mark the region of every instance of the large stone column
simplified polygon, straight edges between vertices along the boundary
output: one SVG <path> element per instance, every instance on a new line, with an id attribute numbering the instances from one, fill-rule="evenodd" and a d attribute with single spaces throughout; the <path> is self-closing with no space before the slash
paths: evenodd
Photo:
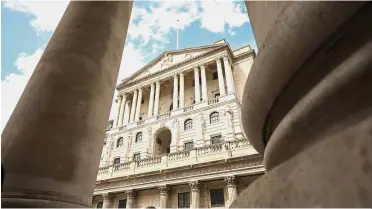
<path id="1" fill-rule="evenodd" d="M 119 120 L 118 125 L 121 126 L 123 125 L 123 118 L 125 110 L 125 105 L 127 101 L 126 94 L 123 94 L 122 96 L 122 100 L 120 109 L 119 114 Z"/>
<path id="2" fill-rule="evenodd" d="M 193 182 L 189 182 L 189 183 L 191 190 L 191 203 L 190 208 L 192 209 L 196 209 L 200 207 L 200 194 L 199 185 L 199 181 L 195 181 Z"/>
<path id="3" fill-rule="evenodd" d="M 202 90 L 202 100 L 204 101 L 208 101 L 207 81 L 206 77 L 205 66 L 203 65 L 200 66 L 201 70 L 201 74 Z"/>
<path id="4" fill-rule="evenodd" d="M 217 67 L 218 79 L 218 83 L 220 92 L 220 96 L 222 96 L 226 94 L 225 89 L 224 78 L 221 64 L 221 60 L 219 57 L 216 61 Z"/>
<path id="5" fill-rule="evenodd" d="M 2 187 L 2 207 L 90 207 L 92 199 L 104 138 L 125 41 L 129 21 L 133 2 L 116 1 L 108 2 L 71 1 L 47 46 L 8 122 L 2 134 L 1 146 L 2 162 L 6 174 L 5 181 Z"/>
<path id="6" fill-rule="evenodd" d="M 174 80 L 173 95 L 173 110 L 176 110 L 178 107 L 178 76 L 176 73 L 174 76 Z"/>
<path id="7" fill-rule="evenodd" d="M 227 182 L 228 198 L 228 205 L 229 207 L 232 203 L 237 197 L 237 184 L 235 176 L 229 176 L 225 178 L 226 184 Z"/>
<path id="8" fill-rule="evenodd" d="M 134 122 L 136 111 L 135 112 L 137 103 L 137 98 L 138 94 L 136 89 L 135 91 L 134 89 L 133 96 L 131 107 L 130 118 L 129 123 Z"/>
<path id="9" fill-rule="evenodd" d="M 194 70 L 194 82 L 195 98 L 195 104 L 196 104 L 200 102 L 200 89 L 199 76 L 199 72 L 198 67 L 195 67 Z"/>
<path id="10" fill-rule="evenodd" d="M 111 206 L 111 200 L 112 198 L 110 194 L 106 193 L 104 193 L 103 195 L 102 193 L 103 200 L 103 204 L 102 208 L 110 208 Z"/>
<path id="11" fill-rule="evenodd" d="M 158 187 L 160 194 L 160 206 L 159 204 L 160 209 L 168 208 L 167 205 L 168 199 L 168 195 L 169 187 L 165 185 Z"/>
<path id="12" fill-rule="evenodd" d="M 153 113 L 154 99 L 155 88 L 155 84 L 153 83 L 151 83 L 149 99 L 148 115 L 148 118 L 152 117 Z"/>
<path id="13" fill-rule="evenodd" d="M 125 125 L 127 125 L 129 122 L 130 106 L 130 101 L 126 101 L 125 106 L 124 112 L 123 123 Z"/>
<path id="14" fill-rule="evenodd" d="M 230 63 L 228 57 L 226 56 L 223 57 L 224 62 L 224 66 L 226 78 L 227 90 L 228 94 L 233 93 L 235 92 L 235 88 L 234 83 L 233 76 Z"/>
<path id="15" fill-rule="evenodd" d="M 127 196 L 126 207 L 126 209 L 130 209 L 134 208 L 135 204 L 134 206 L 135 202 L 135 196 L 136 194 L 134 190 L 126 190 L 125 192 Z"/>
<path id="16" fill-rule="evenodd" d="M 157 116 L 159 112 L 159 105 L 160 89 L 160 81 L 156 81 L 156 90 L 155 97 L 154 112 L 154 116 Z"/>
<path id="17" fill-rule="evenodd" d="M 139 121 L 141 108 L 142 100 L 142 88 L 140 88 L 139 87 L 138 92 L 137 106 L 136 109 L 135 120 L 136 122 Z"/>
<path id="18" fill-rule="evenodd" d="M 182 73 L 180 73 L 180 91 L 179 89 L 180 95 L 180 99 L 179 97 L 180 103 L 180 108 L 184 108 L 184 74 Z"/>
<path id="19" fill-rule="evenodd" d="M 115 119 L 114 123 L 114 127 L 117 127 L 118 125 L 119 120 L 120 116 L 120 112 L 122 100 L 122 96 L 120 94 L 117 98 L 118 102 L 118 108 L 117 117 Z"/>

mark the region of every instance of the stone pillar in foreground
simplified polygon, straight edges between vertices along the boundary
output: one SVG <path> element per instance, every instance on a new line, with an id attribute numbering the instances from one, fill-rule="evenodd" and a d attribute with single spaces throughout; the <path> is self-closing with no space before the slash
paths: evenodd
<path id="1" fill-rule="evenodd" d="M 135 200 L 135 194 L 136 194 L 134 190 L 126 190 L 125 192 L 127 196 L 126 207 L 126 209 L 129 209 L 134 208 Z"/>
<path id="2" fill-rule="evenodd" d="M 200 206 L 200 194 L 199 185 L 199 181 L 195 181 L 193 182 L 189 182 L 189 183 L 191 190 L 191 203 L 190 208 L 193 209 L 198 209 Z"/>
<path id="3" fill-rule="evenodd" d="M 228 207 L 237 197 L 237 184 L 235 176 L 229 176 L 225 178 L 226 184 L 227 182 L 228 198 Z"/>
<path id="4" fill-rule="evenodd" d="M 169 187 L 165 185 L 158 187 L 160 194 L 160 206 L 159 204 L 160 209 L 164 209 L 167 208 L 168 196 Z"/>
<path id="5" fill-rule="evenodd" d="M 46 48 L 2 134 L 2 163 L 5 169 L 6 175 L 2 190 L 2 207 L 90 207 L 92 199 L 103 143 L 116 83 L 133 2 L 108 2 L 71 1 Z"/>

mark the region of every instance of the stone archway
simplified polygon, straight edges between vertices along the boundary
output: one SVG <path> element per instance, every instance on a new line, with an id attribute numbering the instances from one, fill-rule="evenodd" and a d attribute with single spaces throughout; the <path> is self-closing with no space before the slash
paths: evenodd
<path id="1" fill-rule="evenodd" d="M 172 136 L 172 135 L 171 131 L 167 128 L 161 128 L 154 134 L 153 153 L 154 153 L 153 156 L 159 156 L 165 154 L 170 153 L 170 147 Z"/>

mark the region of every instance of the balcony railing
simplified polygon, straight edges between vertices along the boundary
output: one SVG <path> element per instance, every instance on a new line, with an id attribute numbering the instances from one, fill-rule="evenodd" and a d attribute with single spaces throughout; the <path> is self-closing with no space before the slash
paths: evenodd
<path id="1" fill-rule="evenodd" d="M 183 112 L 187 112 L 193 110 L 194 106 L 194 105 L 191 106 L 183 108 Z"/>
<path id="2" fill-rule="evenodd" d="M 161 115 L 159 115 L 157 117 L 157 119 L 161 119 L 169 117 L 171 113 L 169 112 Z"/>
<path id="3" fill-rule="evenodd" d="M 208 101 L 208 105 L 214 104 L 219 102 L 219 98 L 218 97 L 211 100 Z"/>
<path id="4" fill-rule="evenodd" d="M 195 164 L 221 160 L 225 160 L 231 158 L 257 154 L 256 150 L 251 146 L 247 139 L 242 139 L 238 140 L 234 140 L 192 149 L 192 150 L 183 151 L 166 154 L 161 156 L 148 158 L 137 161 L 124 162 L 124 163 L 99 168 L 97 180 L 103 180 L 111 178 L 126 176 L 148 172 L 152 172 Z"/>

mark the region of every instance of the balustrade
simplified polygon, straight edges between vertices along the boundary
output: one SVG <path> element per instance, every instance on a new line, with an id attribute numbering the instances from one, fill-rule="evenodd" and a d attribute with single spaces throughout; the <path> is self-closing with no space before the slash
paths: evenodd
<path id="1" fill-rule="evenodd" d="M 148 167 L 162 163 L 161 162 L 161 157 L 151 157 L 153 158 L 148 158 L 137 161 L 137 167 L 139 168 L 144 167 Z"/>
<path id="2" fill-rule="evenodd" d="M 109 171 L 110 166 L 107 166 L 99 168 L 98 173 L 99 174 L 107 174 Z"/>
<path id="3" fill-rule="evenodd" d="M 183 107 L 184 112 L 187 112 L 193 110 L 194 106 L 193 104 L 192 106 L 191 106 L 184 108 Z"/>
<path id="4" fill-rule="evenodd" d="M 212 155 L 217 153 L 222 152 L 223 144 L 224 143 L 219 143 L 221 144 L 216 144 L 207 146 L 200 148 L 197 149 L 197 154 L 198 158 L 200 156 Z"/>
<path id="5" fill-rule="evenodd" d="M 249 141 L 245 139 L 241 139 L 239 140 L 229 141 L 228 144 L 228 149 L 231 150 L 236 150 L 245 148 L 249 148 L 253 146 L 249 143 Z"/>
<path id="6" fill-rule="evenodd" d="M 137 125 L 143 125 L 145 122 L 145 120 L 140 120 L 142 121 L 137 122 Z"/>
<path id="7" fill-rule="evenodd" d="M 190 151 L 179 151 L 181 152 L 176 152 L 168 154 L 168 160 L 169 162 L 173 162 L 182 160 L 186 159 L 190 157 Z"/>
<path id="8" fill-rule="evenodd" d="M 219 98 L 218 97 L 211 100 L 208 101 L 208 105 L 214 104 L 219 102 Z"/>
<path id="9" fill-rule="evenodd" d="M 123 163 L 122 163 L 114 165 L 114 171 L 129 170 L 130 168 L 130 162 L 125 162 Z"/>
<path id="10" fill-rule="evenodd" d="M 160 115 L 157 116 L 157 119 L 161 119 L 166 118 L 170 116 L 170 112 Z"/>

